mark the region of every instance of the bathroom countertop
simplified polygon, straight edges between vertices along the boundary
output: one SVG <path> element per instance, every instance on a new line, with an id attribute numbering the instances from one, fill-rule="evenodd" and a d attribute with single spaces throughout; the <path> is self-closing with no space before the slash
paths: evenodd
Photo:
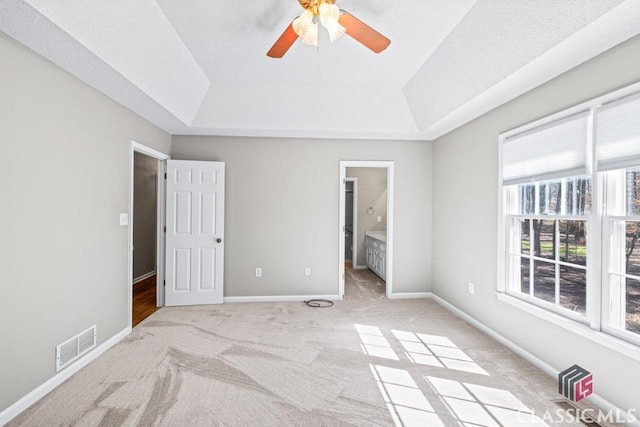
<path id="1" fill-rule="evenodd" d="M 366 230 L 365 235 L 373 238 L 380 241 L 385 242 L 386 242 L 387 234 L 386 236 L 386 231 L 367 231 Z"/>

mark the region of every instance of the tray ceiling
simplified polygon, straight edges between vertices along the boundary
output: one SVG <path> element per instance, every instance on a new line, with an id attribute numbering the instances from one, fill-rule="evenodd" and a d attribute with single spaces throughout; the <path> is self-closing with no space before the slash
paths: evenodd
<path id="1" fill-rule="evenodd" d="M 175 134 L 339 138 L 432 140 L 639 33 L 640 3 L 636 0 L 447 0 L 402 0 L 337 0 L 337 4 L 393 40 L 389 48 L 377 56 L 346 35 L 332 45 L 322 31 L 318 49 L 296 42 L 283 59 L 268 58 L 266 52 L 301 9 L 296 0 L 264 0 L 253 2 L 206 0 L 91 0 L 0 0 L 0 26 L 1 30 L 170 133 Z"/>

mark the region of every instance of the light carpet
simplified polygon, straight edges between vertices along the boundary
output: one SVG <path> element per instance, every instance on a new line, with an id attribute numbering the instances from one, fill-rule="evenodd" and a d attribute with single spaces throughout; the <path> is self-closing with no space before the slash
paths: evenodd
<path id="1" fill-rule="evenodd" d="M 346 298 L 330 308 L 308 308 L 302 302 L 246 303 L 160 309 L 136 327 L 130 335 L 11 422 L 9 426 L 411 426 L 491 426 L 542 425 L 545 412 L 560 408 L 551 400 L 560 398 L 554 380 L 492 339 L 479 332 L 430 300 L 388 300 L 384 295 L 384 283 L 367 270 L 348 270 Z M 547 420 L 547 425 L 562 425 Z"/>

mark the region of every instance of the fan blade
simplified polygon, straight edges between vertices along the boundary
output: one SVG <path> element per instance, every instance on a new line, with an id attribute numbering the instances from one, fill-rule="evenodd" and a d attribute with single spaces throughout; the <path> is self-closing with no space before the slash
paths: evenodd
<path id="1" fill-rule="evenodd" d="M 293 29 L 292 23 L 289 25 L 267 53 L 267 56 L 274 58 L 282 58 L 293 44 L 298 38 L 298 36 Z"/>
<path id="2" fill-rule="evenodd" d="M 386 37 L 352 15 L 345 11 L 341 11 L 339 22 L 346 30 L 347 34 L 374 52 L 379 53 L 386 49 L 390 45 L 391 41 Z"/>

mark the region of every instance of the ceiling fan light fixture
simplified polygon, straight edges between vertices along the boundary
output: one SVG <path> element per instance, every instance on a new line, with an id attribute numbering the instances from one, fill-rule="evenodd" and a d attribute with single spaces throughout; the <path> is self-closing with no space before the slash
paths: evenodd
<path id="1" fill-rule="evenodd" d="M 337 22 L 340 16 L 340 12 L 338 7 L 334 4 L 322 3 L 319 7 L 320 20 L 322 24 L 327 29 L 332 22 Z"/>
<path id="2" fill-rule="evenodd" d="M 305 32 L 302 36 L 302 43 L 313 46 L 318 46 L 318 24 L 312 22 Z"/>
<path id="3" fill-rule="evenodd" d="M 330 42 L 333 43 L 336 41 L 345 34 L 346 30 L 345 28 L 336 21 L 331 23 L 326 27 L 329 35 Z"/>
<path id="4" fill-rule="evenodd" d="M 330 42 L 332 43 L 339 39 L 346 31 L 344 27 L 339 24 L 340 10 L 335 4 L 323 3 L 318 7 L 321 25 L 326 28 L 329 34 Z"/>
<path id="5" fill-rule="evenodd" d="M 304 10 L 301 15 L 293 20 L 292 26 L 297 35 L 303 38 L 310 29 L 313 25 L 318 25 L 313 23 L 314 14 L 309 10 Z"/>

